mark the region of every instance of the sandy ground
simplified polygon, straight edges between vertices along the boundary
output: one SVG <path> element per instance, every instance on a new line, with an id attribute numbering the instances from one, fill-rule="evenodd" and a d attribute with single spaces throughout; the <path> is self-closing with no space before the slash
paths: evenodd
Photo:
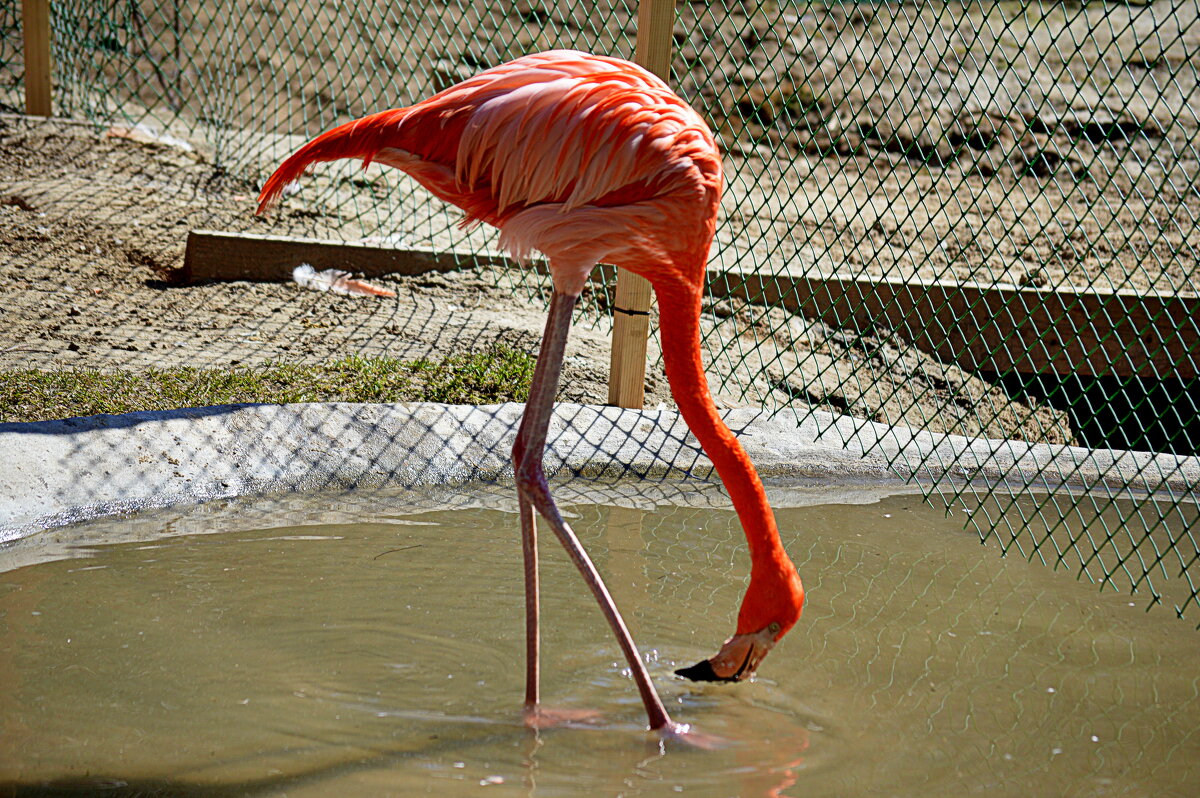
<path id="1" fill-rule="evenodd" d="M 4 144 L 0 162 L 0 316 L 3 320 L 0 344 L 5 368 L 20 366 L 137 369 L 146 367 L 255 365 L 274 360 L 316 362 L 353 353 L 411 358 L 483 349 L 498 340 L 536 351 L 544 309 L 499 287 L 494 276 L 465 271 L 377 281 L 398 292 L 397 300 L 354 298 L 304 291 L 291 284 L 242 283 L 177 286 L 170 281 L 171 271 L 181 266 L 187 230 L 197 228 L 268 231 L 268 224 L 252 216 L 252 186 L 213 174 L 212 168 L 176 150 L 96 137 L 88 127 L 55 123 L 27 124 L 20 117 L 0 120 Z M 571 359 L 563 395 L 595 401 L 606 381 L 605 368 Z M 584 327 L 577 336 L 577 347 L 601 347 L 604 337 Z"/>
<path id="2" fill-rule="evenodd" d="M 468 270 L 377 280 L 398 293 L 395 299 L 345 297 L 308 291 L 291 284 L 235 282 L 185 286 L 174 284 L 189 228 L 304 233 L 311 227 L 312 213 L 291 213 L 270 222 L 252 216 L 254 186 L 219 173 L 193 153 L 97 135 L 89 125 L 0 116 L 0 364 L 5 368 L 84 368 L 108 370 L 187 365 L 216 367 L 253 366 L 272 361 L 318 362 L 350 353 L 410 358 L 484 349 L 499 340 L 535 353 L 544 318 L 543 279 L 524 270 Z M 834 331 L 780 311 L 717 302 L 704 319 L 710 338 L 710 381 L 721 405 L 822 406 L 873 419 L 905 419 L 948 429 L 974 425 L 976 433 L 1071 440 L 1062 415 L 1046 408 L 1010 407 L 998 388 L 885 340 Z M 595 296 L 581 309 L 569 348 L 560 399 L 603 404 L 607 396 L 608 324 L 595 310 L 603 296 Z M 650 369 L 647 405 L 672 404 L 662 374 Z M 996 408 L 986 425 L 972 420 L 983 406 Z"/>
<path id="3" fill-rule="evenodd" d="M 1200 6 L 1190 0 L 1122 3 L 863 4 L 797 5 L 765 1 L 745 4 L 679 3 L 675 37 L 674 83 L 719 133 L 730 172 L 719 256 L 729 265 L 901 278 L 952 279 L 1043 286 L 1067 285 L 1116 290 L 1195 291 L 1200 173 L 1197 54 L 1200 50 Z M 355 116 L 414 101 L 467 75 L 532 50 L 567 47 L 631 56 L 636 27 L 626 3 L 529 0 L 512 4 L 467 0 L 448 13 L 440 4 L 366 0 L 316 0 L 271 11 L 270 4 L 249 3 L 238 15 L 194 0 L 170 8 L 144 4 L 143 16 L 96 6 L 64 19 L 59 105 L 66 116 L 93 118 L 150 111 L 151 120 L 198 143 L 211 163 L 262 178 L 295 144 L 268 133 L 288 132 L 309 136 Z M 371 236 L 406 235 L 415 246 L 455 240 L 440 209 L 403 200 L 380 169 L 363 174 L 346 169 L 340 192 L 308 189 L 293 208 L 338 217 L 326 233 Z M 82 90 L 90 80 L 111 86 L 104 94 Z"/>
<path id="4" fill-rule="evenodd" d="M 63 85 L 56 101 L 66 113 L 89 118 L 155 106 L 149 120 L 194 143 L 194 152 L 98 136 L 104 127 L 0 117 L 0 365 L 124 369 L 177 365 L 251 365 L 278 359 L 317 361 L 353 352 L 409 358 L 484 347 L 499 339 L 534 351 L 544 314 L 544 279 L 518 270 L 476 270 L 383 280 L 399 297 L 382 301 L 314 294 L 289 285 L 239 283 L 182 287 L 171 283 L 189 229 L 259 231 L 453 250 L 488 250 L 494 240 L 483 230 L 459 233 L 452 214 L 383 168 L 323 167 L 269 222 L 251 217 L 254 181 L 303 139 L 269 132 L 313 133 L 358 114 L 411 101 L 472 72 L 532 49 L 571 46 L 628 54 L 634 25 L 623 6 L 582 11 L 578 3 L 465 4 L 459 17 L 365 0 L 348 16 L 342 3 L 323 0 L 288 9 L 296 24 L 279 27 L 268 13 L 228 19 L 202 4 L 181 4 L 178 40 L 171 14 L 129 20 L 62 53 L 64 74 L 105 76 L 119 89 L 100 99 Z M 729 178 L 713 265 L 735 269 L 1194 293 L 1200 211 L 1196 62 L 1200 33 L 1196 4 L 1158 1 L 1144 6 L 998 3 L 986 9 L 900 5 L 792 9 L 769 2 L 728 14 L 712 4 L 681 4 L 675 35 L 679 88 L 719 131 Z M 723 405 L 820 406 L 878 420 L 956 432 L 1070 442 L 1062 413 L 1009 399 L 998 388 L 883 337 L 832 330 L 774 309 L 717 302 L 705 317 L 711 384 Z M 568 359 L 562 399 L 604 401 L 608 351 L 603 290 L 583 303 Z M 662 377 L 651 369 L 648 404 L 670 403 Z M 14 106 L 13 82 L 0 79 L 0 101 Z"/>
<path id="5" fill-rule="evenodd" d="M 689 3 L 676 33 L 686 32 L 677 63 L 682 90 L 718 129 L 734 157 L 735 174 L 726 203 L 729 239 L 761 239 L 759 260 L 794 258 L 805 270 L 859 275 L 1144 291 L 1196 291 L 1200 164 L 1197 71 L 1200 36 L 1197 3 L 1167 0 L 1137 6 L 1111 3 L 865 4 L 758 12 L 743 19 Z M 775 188 L 760 200 L 755 191 L 761 185 Z M 729 44 L 724 50 L 706 45 L 714 38 Z"/>

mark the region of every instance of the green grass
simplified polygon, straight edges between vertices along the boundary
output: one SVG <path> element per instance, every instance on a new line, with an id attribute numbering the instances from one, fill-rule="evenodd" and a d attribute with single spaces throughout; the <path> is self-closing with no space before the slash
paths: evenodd
<path id="1" fill-rule="evenodd" d="M 426 401 L 459 404 L 480 404 L 526 400 L 535 358 L 505 345 L 496 345 L 484 352 L 449 356 L 437 362 L 425 358 L 414 361 L 353 356 L 316 366 L 274 363 L 255 368 L 205 369 L 194 368 L 156 369 L 133 373 L 105 373 L 81 370 L 0 370 L 0 422 L 22 422 L 90 415 L 238 403 L 356 402 L 393 402 Z"/>

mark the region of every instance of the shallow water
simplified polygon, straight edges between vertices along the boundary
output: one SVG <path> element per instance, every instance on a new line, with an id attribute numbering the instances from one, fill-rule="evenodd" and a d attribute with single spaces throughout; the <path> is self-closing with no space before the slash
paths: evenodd
<path id="1" fill-rule="evenodd" d="M 416 513 L 376 512 L 357 524 L 213 520 L 205 534 L 180 535 L 168 518 L 153 540 L 75 548 L 71 557 L 0 572 L 0 793 L 39 794 L 49 781 L 61 788 L 114 788 L 106 794 L 345 794 L 648 795 L 989 795 L 1194 794 L 1200 782 L 1200 632 L 1165 611 L 1015 557 L 1004 557 L 915 496 L 899 496 L 864 505 L 830 505 L 778 510 L 781 529 L 810 594 L 804 617 L 748 685 L 695 685 L 672 677 L 673 668 L 712 654 L 732 628 L 746 570 L 737 521 L 729 510 L 664 507 L 648 511 L 604 505 L 571 506 L 572 521 L 608 581 L 674 717 L 728 742 L 719 751 L 687 751 L 647 735 L 639 701 L 603 620 L 553 540 L 543 538 L 544 692 L 548 705 L 600 711 L 594 726 L 531 732 L 520 724 L 523 667 L 521 567 L 516 517 L 507 511 L 479 508 Z"/>

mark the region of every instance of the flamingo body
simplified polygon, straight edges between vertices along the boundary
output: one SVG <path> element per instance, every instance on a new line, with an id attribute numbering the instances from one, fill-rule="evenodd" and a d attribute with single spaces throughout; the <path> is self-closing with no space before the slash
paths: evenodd
<path id="1" fill-rule="evenodd" d="M 410 107 L 383 111 L 335 128 L 302 147 L 274 173 L 263 188 L 259 211 L 264 211 L 314 162 L 357 157 L 402 169 L 438 197 L 466 211 L 465 225 L 483 221 L 502 230 L 501 245 L 519 259 L 541 250 L 551 263 L 557 288 L 578 292 L 596 262 L 616 263 L 646 273 L 645 262 L 651 259 L 659 270 L 678 264 L 670 255 L 695 248 L 697 231 L 713 225 L 722 184 L 721 161 L 712 136 L 703 120 L 656 76 L 628 62 L 570 51 L 553 51 L 523 57 L 486 71 Z"/>
<path id="2" fill-rule="evenodd" d="M 654 728 L 673 728 L 606 589 L 551 498 L 542 470 L 541 457 L 573 306 L 592 268 L 600 261 L 621 266 L 649 279 L 658 297 L 665 370 L 680 411 L 722 477 L 746 533 L 752 567 L 735 634 L 715 657 L 679 672 L 692 678 L 734 681 L 750 677 L 764 655 L 798 620 L 805 595 L 795 568 L 784 550 L 762 484 L 742 447 L 720 418 L 709 393 L 701 359 L 699 319 L 707 257 L 715 229 L 723 180 L 720 156 L 710 130 L 698 114 L 649 71 L 619 59 L 561 50 L 526 56 L 485 71 L 412 106 L 384 111 L 341 125 L 309 142 L 283 163 L 261 189 L 259 212 L 265 212 L 312 163 L 347 158 L 375 161 L 405 171 L 436 196 L 463 209 L 465 225 L 483 222 L 500 229 L 500 244 L 519 259 L 539 250 L 547 256 L 555 289 L 542 348 L 514 453 L 526 553 L 527 609 L 532 619 L 526 705 L 537 705 L 537 588 L 534 510 L 545 518 L 589 583 L 626 653 Z"/>

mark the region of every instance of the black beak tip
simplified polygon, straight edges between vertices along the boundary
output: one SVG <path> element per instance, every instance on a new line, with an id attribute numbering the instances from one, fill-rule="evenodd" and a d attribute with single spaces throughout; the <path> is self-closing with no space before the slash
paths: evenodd
<path id="1" fill-rule="evenodd" d="M 706 681 L 711 682 L 728 681 L 730 680 L 719 676 L 715 673 L 709 660 L 704 660 L 692 666 L 678 669 L 674 672 L 678 675 L 693 681 L 702 682 Z"/>

